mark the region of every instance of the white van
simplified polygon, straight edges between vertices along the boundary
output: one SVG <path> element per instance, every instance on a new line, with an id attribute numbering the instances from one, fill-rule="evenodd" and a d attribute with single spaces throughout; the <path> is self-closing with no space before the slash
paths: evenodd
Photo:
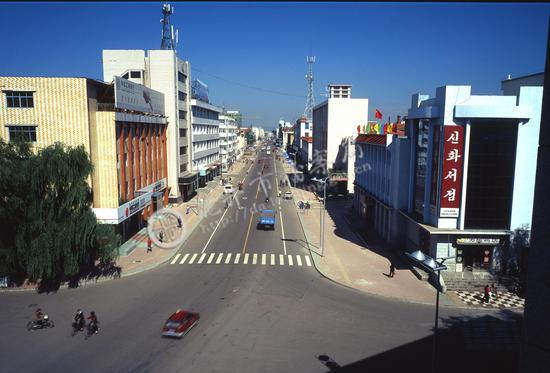
<path id="1" fill-rule="evenodd" d="M 234 191 L 232 185 L 230 184 L 226 184 L 224 185 L 224 189 L 223 193 L 226 194 L 233 194 Z"/>

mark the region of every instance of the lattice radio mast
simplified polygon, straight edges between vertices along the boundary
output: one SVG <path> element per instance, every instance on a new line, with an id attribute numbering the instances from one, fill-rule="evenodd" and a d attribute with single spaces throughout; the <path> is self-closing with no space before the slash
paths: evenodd
<path id="1" fill-rule="evenodd" d="M 313 65 L 315 62 L 315 56 L 306 56 L 306 60 L 308 64 L 308 72 L 306 76 L 308 93 L 307 94 L 306 104 L 304 114 L 304 116 L 310 120 L 312 120 L 312 112 L 315 105 L 314 99 L 313 84 L 314 79 L 313 72 Z"/>
<path id="2" fill-rule="evenodd" d="M 162 8 L 163 18 L 159 21 L 163 24 L 161 44 L 161 49 L 166 50 L 175 50 L 178 42 L 178 30 L 176 30 L 175 36 L 173 27 L 170 23 L 170 17 L 174 12 L 174 8 L 169 3 L 165 3 Z"/>

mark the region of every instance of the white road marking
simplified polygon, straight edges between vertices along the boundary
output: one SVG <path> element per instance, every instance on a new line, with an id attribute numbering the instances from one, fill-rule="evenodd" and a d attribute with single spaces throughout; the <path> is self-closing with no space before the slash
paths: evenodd
<path id="1" fill-rule="evenodd" d="M 237 253 L 235 259 L 234 264 L 238 264 L 239 262 L 239 261 L 241 254 L 239 253 Z"/>
<path id="2" fill-rule="evenodd" d="M 288 255 L 288 260 L 289 266 L 293 266 L 293 260 L 292 255 Z"/>
<path id="3" fill-rule="evenodd" d="M 260 264 L 265 265 L 266 263 L 266 254 L 262 254 L 262 263 Z"/>
<path id="4" fill-rule="evenodd" d="M 230 261 L 232 256 L 232 253 L 228 253 L 227 258 L 226 256 L 225 264 L 229 264 Z"/>
<path id="5" fill-rule="evenodd" d="M 197 263 L 198 264 L 202 264 L 203 261 L 207 254 L 205 253 L 203 253 Z"/>
<path id="6" fill-rule="evenodd" d="M 249 254 L 250 253 L 246 253 L 244 257 L 243 265 L 244 264 L 248 264 Z"/>
<path id="7" fill-rule="evenodd" d="M 223 253 L 220 253 L 218 256 L 217 261 L 216 259 L 216 264 L 220 264 L 223 257 Z"/>
<path id="8" fill-rule="evenodd" d="M 178 259 L 181 255 L 181 253 L 180 255 L 179 253 L 175 255 L 173 260 L 172 260 L 170 264 L 174 264 Z"/>
<path id="9" fill-rule="evenodd" d="M 271 254 L 271 265 L 275 265 L 275 254 Z"/>
<path id="10" fill-rule="evenodd" d="M 284 256 L 285 255 L 281 254 L 279 256 L 279 264 L 284 266 L 285 265 L 284 262 Z"/>
<path id="11" fill-rule="evenodd" d="M 311 262 L 309 256 L 305 256 L 306 261 L 307 265 L 307 266 L 311 266 Z"/>
<path id="12" fill-rule="evenodd" d="M 180 262 L 179 264 L 184 264 L 184 263 L 188 257 L 189 255 L 190 254 L 185 254 L 183 258 Z"/>
<path id="13" fill-rule="evenodd" d="M 212 261 L 215 255 L 215 253 L 211 253 L 207 262 L 207 264 L 211 264 Z"/>
<path id="14" fill-rule="evenodd" d="M 253 258 L 252 263 L 253 265 L 257 264 L 257 259 L 258 255 L 257 254 L 253 254 Z"/>
<path id="15" fill-rule="evenodd" d="M 223 213 L 221 218 L 215 228 L 206 244 L 202 250 L 201 253 L 204 253 L 210 242 L 217 230 L 220 224 L 223 220 L 225 216 L 225 215 L 229 210 L 229 208 L 227 208 L 224 213 Z M 232 199 L 235 197 L 233 196 L 230 198 Z"/>
<path id="16" fill-rule="evenodd" d="M 284 229 L 283 221 L 282 216 L 282 208 L 280 213 L 279 213 L 281 224 L 282 236 L 282 240 L 283 244 L 284 254 L 287 255 L 286 244 Z"/>
<path id="17" fill-rule="evenodd" d="M 301 257 L 298 255 L 296 255 L 297 259 L 297 262 L 298 266 L 302 266 L 302 264 Z"/>
<path id="18" fill-rule="evenodd" d="M 198 254 L 197 253 L 193 254 L 193 255 L 188 263 L 189 264 L 193 264 Z"/>

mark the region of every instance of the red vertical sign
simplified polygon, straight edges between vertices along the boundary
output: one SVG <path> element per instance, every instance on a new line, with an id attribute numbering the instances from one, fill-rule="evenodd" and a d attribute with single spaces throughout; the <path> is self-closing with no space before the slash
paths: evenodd
<path id="1" fill-rule="evenodd" d="M 440 218 L 455 218 L 459 217 L 461 197 L 462 177 L 462 169 L 464 154 L 464 129 L 462 126 L 450 125 L 444 125 L 444 145 L 442 161 L 443 163 L 441 179 Z"/>

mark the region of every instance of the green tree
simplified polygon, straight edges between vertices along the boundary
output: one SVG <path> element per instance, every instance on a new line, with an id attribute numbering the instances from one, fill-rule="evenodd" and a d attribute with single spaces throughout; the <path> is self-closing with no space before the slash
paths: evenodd
<path id="1" fill-rule="evenodd" d="M 0 195 L 2 201 L 0 205 L 0 222 L 3 227 L 9 226 L 8 234 L 0 241 L 0 262 L 5 263 L 5 268 L 0 268 L 2 272 L 12 275 L 24 275 L 33 280 L 54 280 L 76 275 L 81 271 L 93 267 L 98 259 L 102 264 L 112 262 L 116 257 L 119 240 L 112 227 L 99 224 L 91 208 L 92 202 L 92 194 L 86 179 L 91 175 L 93 168 L 91 161 L 83 146 L 67 147 L 58 143 L 41 150 L 34 156 L 27 145 L 21 143 L 11 144 L 0 142 L 0 148 Z"/>

